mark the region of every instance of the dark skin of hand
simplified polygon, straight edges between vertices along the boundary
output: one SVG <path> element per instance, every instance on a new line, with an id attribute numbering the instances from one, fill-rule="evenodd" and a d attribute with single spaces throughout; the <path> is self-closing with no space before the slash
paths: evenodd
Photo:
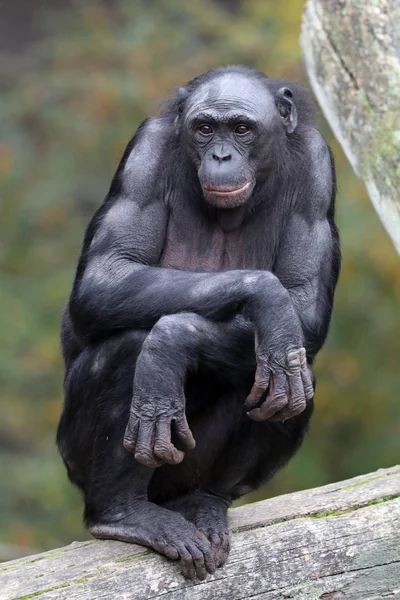
<path id="1" fill-rule="evenodd" d="M 215 69 L 182 87 L 160 116 L 144 122 L 129 144 L 114 177 L 108 196 L 88 226 L 71 297 L 64 314 L 62 335 L 66 372 L 64 409 L 58 432 L 58 443 L 71 480 L 85 492 L 85 520 L 93 536 L 140 543 L 180 562 L 185 577 L 203 579 L 225 563 L 229 552 L 227 509 L 231 501 L 267 481 L 299 448 L 312 413 L 314 385 L 311 363 L 326 338 L 340 264 L 340 250 L 334 219 L 335 177 L 330 149 L 312 123 L 311 108 L 306 92 L 292 83 L 271 79 L 245 67 Z"/>

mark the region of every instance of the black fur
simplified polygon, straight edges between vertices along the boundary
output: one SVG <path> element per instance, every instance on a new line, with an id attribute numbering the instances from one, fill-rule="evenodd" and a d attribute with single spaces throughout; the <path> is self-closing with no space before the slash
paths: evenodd
<path id="1" fill-rule="evenodd" d="M 62 343 L 66 366 L 64 410 L 59 425 L 57 441 L 71 480 L 85 492 L 85 521 L 94 536 L 142 543 L 173 559 L 180 559 L 185 576 L 203 578 L 225 562 L 229 551 L 226 511 L 232 500 L 264 483 L 291 458 L 302 442 L 313 408 L 313 377 L 310 365 L 326 339 L 340 264 L 339 240 L 334 220 L 335 180 L 333 158 L 327 145 L 313 125 L 313 108 L 306 91 L 288 81 L 271 79 L 245 66 L 217 68 L 187 83 L 164 108 L 160 117 L 145 120 L 129 143 L 113 179 L 108 196 L 94 216 L 86 233 L 73 290 L 63 318 Z"/>

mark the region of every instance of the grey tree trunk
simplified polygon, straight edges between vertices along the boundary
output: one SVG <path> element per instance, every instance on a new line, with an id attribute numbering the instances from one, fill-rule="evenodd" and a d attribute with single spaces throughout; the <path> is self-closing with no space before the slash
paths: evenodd
<path id="1" fill-rule="evenodd" d="M 204 582 L 188 582 L 181 575 L 177 565 L 140 546 L 108 541 L 91 541 L 79 543 L 38 555 L 0 564 L 0 600 L 56 599 L 81 600 L 134 600 L 155 599 L 176 600 L 243 600 L 249 598 L 264 600 L 375 600 L 387 598 L 400 599 L 400 466 L 307 491 L 294 493 L 238 508 L 230 511 L 230 525 L 232 533 L 232 551 L 226 566 Z"/>
<path id="2" fill-rule="evenodd" d="M 370 197 L 383 223 L 400 254 L 400 22 L 400 0 L 308 0 L 304 10 L 301 43 L 307 71 L 313 90 L 326 117 L 355 171 L 365 182 Z"/>

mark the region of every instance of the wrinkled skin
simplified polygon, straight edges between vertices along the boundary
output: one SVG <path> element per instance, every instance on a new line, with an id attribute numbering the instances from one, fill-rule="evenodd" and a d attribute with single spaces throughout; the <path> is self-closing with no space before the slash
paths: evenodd
<path id="1" fill-rule="evenodd" d="M 311 108 L 306 92 L 292 83 L 270 79 L 243 66 L 215 69 L 182 87 L 160 116 L 144 122 L 128 145 L 113 180 L 109 194 L 88 227 L 72 293 L 63 317 L 62 340 L 66 368 L 65 403 L 56 438 L 71 480 L 85 492 L 85 522 L 94 536 L 143 544 L 174 560 L 179 560 L 184 576 L 203 579 L 226 562 L 229 550 L 227 509 L 233 500 L 264 483 L 291 458 L 302 442 L 313 408 L 314 382 L 311 366 L 327 335 L 340 263 L 340 250 L 334 219 L 335 183 L 333 161 L 327 145 L 312 123 Z"/>

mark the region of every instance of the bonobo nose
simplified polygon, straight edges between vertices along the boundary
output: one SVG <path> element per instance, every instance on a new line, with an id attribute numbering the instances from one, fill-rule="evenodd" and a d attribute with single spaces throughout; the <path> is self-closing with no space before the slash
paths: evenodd
<path id="1" fill-rule="evenodd" d="M 231 154 L 229 153 L 221 155 L 219 154 L 213 153 L 213 159 L 219 162 L 231 160 Z"/>
<path id="2" fill-rule="evenodd" d="M 217 161 L 219 162 L 228 161 L 230 160 L 232 156 L 230 152 L 229 151 L 225 151 L 223 147 L 217 149 L 216 150 L 215 148 L 212 154 L 212 158 Z"/>

